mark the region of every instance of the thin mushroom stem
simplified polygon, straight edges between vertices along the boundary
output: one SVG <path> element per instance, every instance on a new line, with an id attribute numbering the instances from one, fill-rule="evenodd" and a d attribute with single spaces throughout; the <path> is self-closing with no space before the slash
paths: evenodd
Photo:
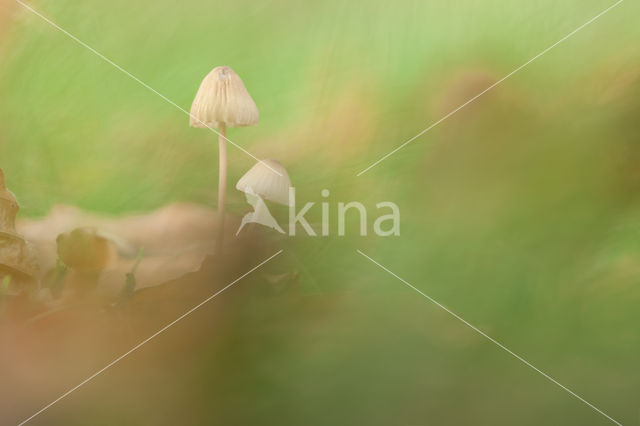
<path id="1" fill-rule="evenodd" d="M 226 134 L 226 125 L 222 122 L 219 127 L 218 144 L 219 142 L 219 169 L 218 202 L 217 225 L 218 230 L 217 239 L 217 243 L 218 253 L 220 253 L 223 245 L 224 235 L 224 217 L 225 213 L 226 191 L 227 169 L 227 157 Z"/>

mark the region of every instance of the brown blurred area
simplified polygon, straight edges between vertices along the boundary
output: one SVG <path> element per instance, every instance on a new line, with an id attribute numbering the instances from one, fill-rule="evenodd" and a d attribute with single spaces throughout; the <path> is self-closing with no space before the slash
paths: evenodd
<path id="1" fill-rule="evenodd" d="M 0 330 L 0 374 L 2 381 L 0 388 L 0 411 L 3 422 L 16 422 L 38 408 L 33 405 L 36 400 L 45 403 L 81 381 L 206 300 L 276 252 L 258 241 L 254 232 L 251 238 L 239 238 L 227 244 L 222 254 L 206 256 L 194 273 L 181 273 L 179 278 L 163 282 L 156 272 L 154 286 L 136 290 L 130 297 L 122 300 L 112 293 L 95 291 L 62 300 L 55 303 L 43 301 L 39 306 L 24 295 L 3 301 L 3 319 Z M 206 336 L 216 335 L 215 344 L 224 346 L 229 328 L 227 324 L 233 316 L 234 306 L 252 293 L 251 284 L 256 278 L 252 276 L 242 280 L 192 314 L 194 318 L 185 318 L 184 322 L 149 344 L 155 354 L 152 363 L 141 368 L 127 366 L 128 360 L 122 362 L 116 375 L 121 380 L 128 374 L 165 368 L 167 362 L 189 362 L 189 354 L 212 343 Z M 263 281 L 271 268 L 263 268 L 254 273 Z M 72 403 L 71 407 L 83 402 L 81 398 Z M 118 385 L 114 389 L 126 386 L 126 382 Z"/>

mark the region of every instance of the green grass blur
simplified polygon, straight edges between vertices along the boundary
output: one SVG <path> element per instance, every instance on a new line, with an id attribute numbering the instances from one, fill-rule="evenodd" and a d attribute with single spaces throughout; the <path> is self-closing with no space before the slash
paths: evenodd
<path id="1" fill-rule="evenodd" d="M 400 205 L 401 237 L 356 236 L 357 223 L 352 216 L 347 237 L 300 237 L 286 241 L 287 266 L 298 270 L 307 306 L 290 306 L 285 297 L 252 298 L 240 307 L 225 356 L 205 350 L 190 356 L 188 365 L 142 373 L 133 387 L 148 389 L 143 404 L 132 391 L 115 396 L 98 384 L 92 395 L 56 408 L 48 424 L 159 424 L 183 420 L 185 424 L 378 425 L 600 425 L 608 420 L 504 352 L 355 252 L 360 249 L 624 424 L 638 424 L 640 263 L 640 6 L 628 0 L 402 150 L 358 178 L 356 174 L 612 4 L 605 0 L 535 1 L 291 1 L 178 2 L 160 1 L 40 1 L 30 5 L 188 111 L 202 77 L 216 65 L 230 65 L 243 79 L 262 113 L 258 127 L 230 130 L 229 138 L 259 157 L 279 159 L 288 170 L 301 202 L 316 201 L 309 221 L 320 222 L 320 190 L 329 189 L 334 234 L 337 202 L 362 201 L 368 208 L 370 225 L 377 216 L 376 203 L 389 200 Z M 214 133 L 189 127 L 186 115 L 17 4 L 0 31 L 0 163 L 26 217 L 42 216 L 57 202 L 108 213 L 150 210 L 174 201 L 192 201 L 216 207 L 217 147 Z M 241 216 L 247 209 L 243 195 L 231 188 L 255 162 L 240 150 L 229 146 L 230 211 Z"/>

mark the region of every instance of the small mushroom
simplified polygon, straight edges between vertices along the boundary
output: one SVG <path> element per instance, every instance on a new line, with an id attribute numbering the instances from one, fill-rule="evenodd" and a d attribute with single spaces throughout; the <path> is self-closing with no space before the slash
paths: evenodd
<path id="1" fill-rule="evenodd" d="M 226 142 L 226 127 L 241 127 L 254 125 L 258 123 L 259 113 L 256 105 L 244 85 L 241 79 L 230 67 L 222 66 L 213 69 L 203 80 L 193 102 L 190 113 L 190 126 L 204 128 L 218 127 L 219 159 L 218 217 L 217 225 L 218 231 L 218 248 L 222 247 L 224 227 L 224 212 L 226 196 L 226 174 L 227 165 Z"/>
<path id="2" fill-rule="evenodd" d="M 77 228 L 71 231 L 61 234 L 57 237 L 57 253 L 60 259 L 71 271 L 69 282 L 71 289 L 78 293 L 83 293 L 95 287 L 102 272 L 117 256 L 116 248 L 112 242 L 93 228 Z"/>
<path id="3" fill-rule="evenodd" d="M 285 233 L 270 213 L 264 201 L 268 200 L 288 206 L 290 205 L 289 192 L 291 185 L 290 179 L 286 170 L 278 161 L 271 159 L 267 159 L 259 162 L 252 167 L 236 184 L 236 188 L 246 194 L 247 201 L 254 207 L 254 212 L 247 213 L 243 218 L 240 226 L 236 234 L 237 236 L 246 223 L 259 223 L 277 230 L 281 233 Z M 277 175 L 274 171 L 278 171 Z"/>

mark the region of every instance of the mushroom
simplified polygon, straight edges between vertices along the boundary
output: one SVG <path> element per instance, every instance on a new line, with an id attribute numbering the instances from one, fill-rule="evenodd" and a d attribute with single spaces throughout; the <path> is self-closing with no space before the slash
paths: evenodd
<path id="1" fill-rule="evenodd" d="M 91 289 L 95 287 L 102 272 L 115 258 L 117 254 L 116 248 L 110 239 L 100 234 L 95 228 L 77 228 L 69 232 L 63 233 L 58 236 L 56 240 L 57 246 L 57 253 L 60 259 L 65 265 L 71 269 L 71 274 L 69 278 L 71 286 L 76 292 L 81 293 Z"/>
<path id="2" fill-rule="evenodd" d="M 226 196 L 226 173 L 227 165 L 226 142 L 226 128 L 250 126 L 257 124 L 259 117 L 257 106 L 246 89 L 241 79 L 230 67 L 222 66 L 213 69 L 203 80 L 193 102 L 190 113 L 190 127 L 210 128 L 214 127 L 218 128 L 219 158 L 218 216 L 218 238 L 217 243 L 219 250 L 222 246 L 224 229 L 224 212 Z"/>
<path id="3" fill-rule="evenodd" d="M 16 215 L 19 209 L 15 195 L 6 188 L 4 173 L 0 168 L 0 282 L 9 275 L 11 290 L 21 291 L 26 290 L 32 290 L 37 287 L 39 268 L 33 247 L 25 238 L 16 231 L 15 224 Z"/>
<path id="4" fill-rule="evenodd" d="M 237 236 L 246 223 L 259 223 L 277 230 L 281 233 L 285 233 L 270 213 L 264 201 L 269 200 L 283 205 L 290 206 L 289 191 L 291 186 L 291 182 L 287 172 L 283 166 L 277 161 L 272 159 L 267 159 L 257 162 L 238 182 L 235 187 L 246 194 L 247 202 L 253 206 L 254 211 L 246 214 L 243 218 L 240 226 L 236 234 Z"/>

